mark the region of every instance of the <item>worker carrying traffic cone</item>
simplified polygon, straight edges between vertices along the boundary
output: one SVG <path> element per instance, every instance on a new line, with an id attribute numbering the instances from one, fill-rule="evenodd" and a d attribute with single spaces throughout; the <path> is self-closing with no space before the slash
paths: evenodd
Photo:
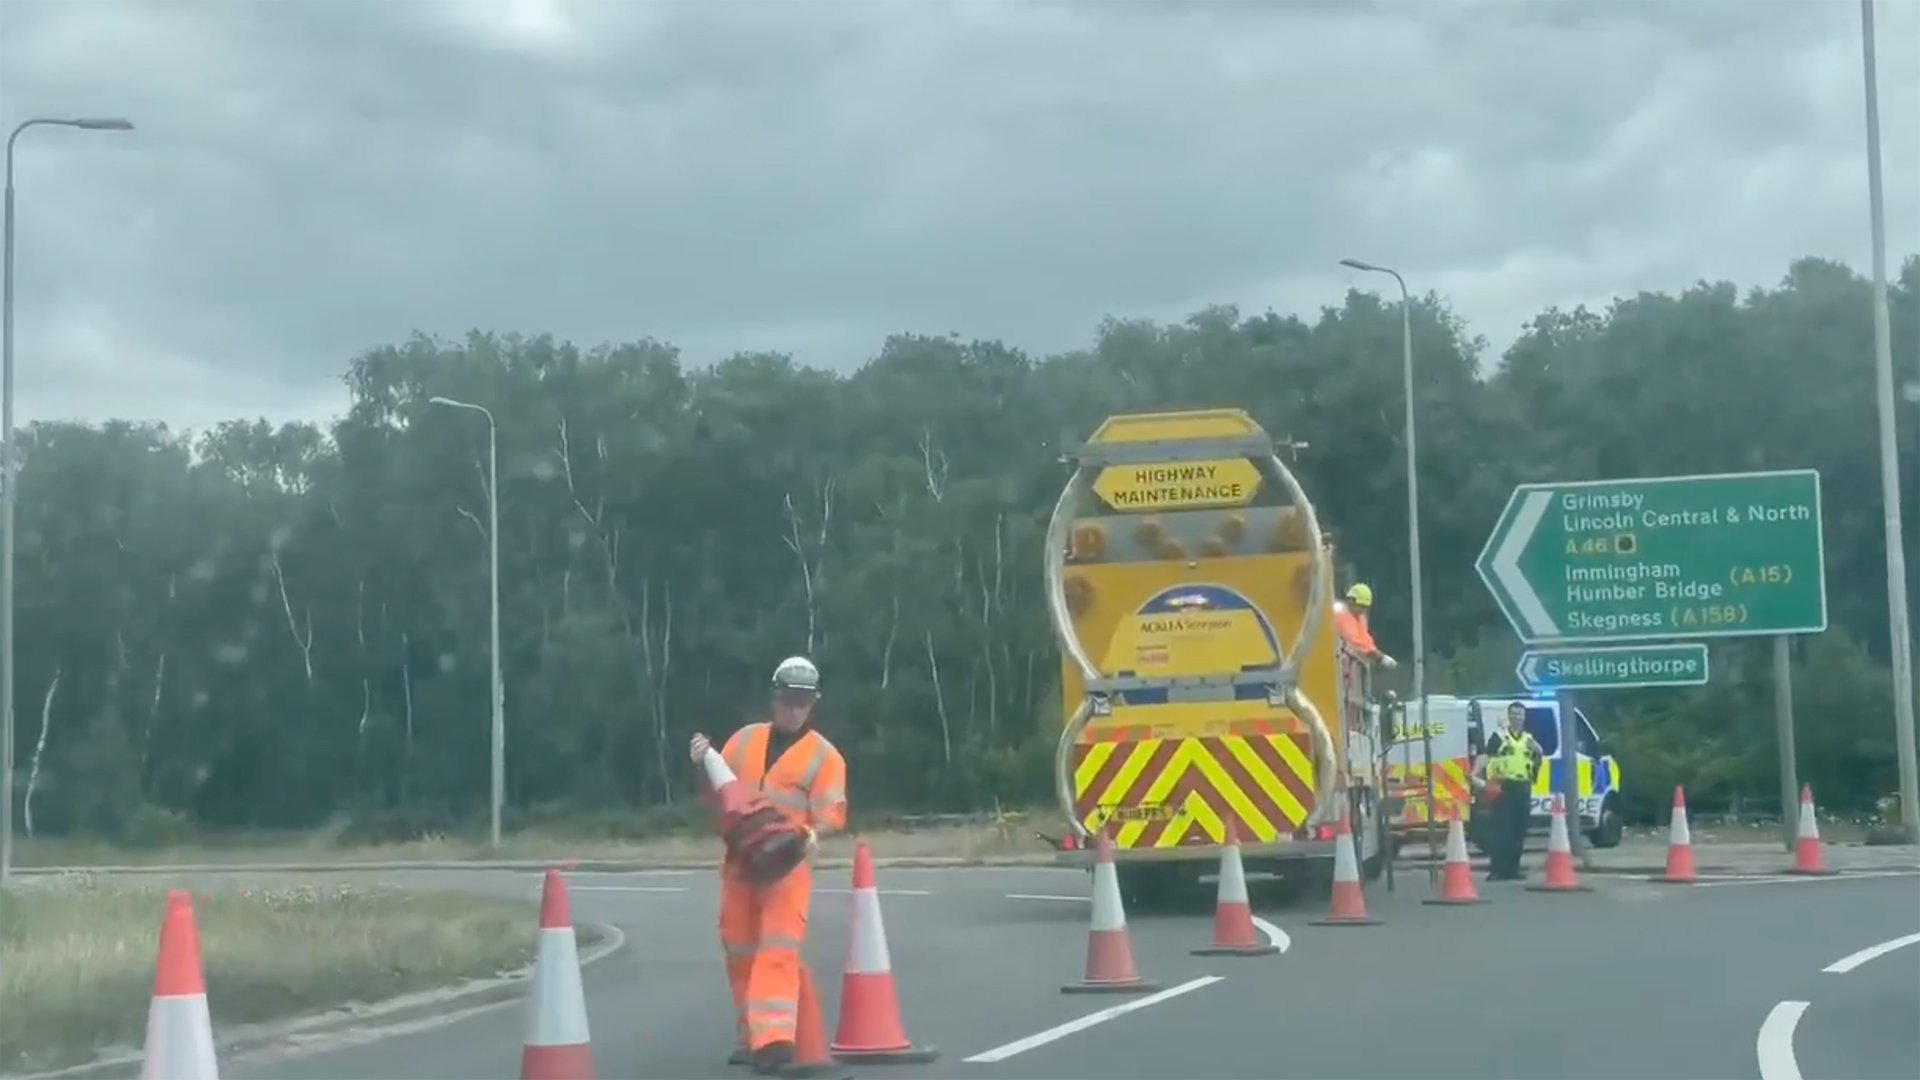
<path id="1" fill-rule="evenodd" d="M 736 1016 L 742 1057 L 760 1074 L 771 1075 L 794 1063 L 804 943 L 812 882 L 811 863 L 805 860 L 783 878 L 757 885 L 730 856 L 722 860 L 719 930 Z M 828 739 L 810 726 L 822 682 L 816 665 L 797 655 L 780 662 L 772 677 L 770 720 L 743 726 L 728 739 L 720 755 L 733 775 L 749 790 L 755 790 L 806 836 L 809 854 L 817 850 L 818 837 L 844 828 L 847 812 L 845 759 Z M 690 747 L 692 761 L 701 764 L 712 747 L 704 734 L 694 734 Z"/>

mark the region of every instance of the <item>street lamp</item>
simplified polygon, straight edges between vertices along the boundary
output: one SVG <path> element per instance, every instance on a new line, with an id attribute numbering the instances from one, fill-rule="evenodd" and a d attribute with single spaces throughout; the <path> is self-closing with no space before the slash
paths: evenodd
<path id="1" fill-rule="evenodd" d="M 1888 590 L 1890 643 L 1902 825 L 1907 843 L 1920 843 L 1920 763 L 1916 762 L 1914 689 L 1901 508 L 1886 262 L 1886 249 L 1873 0 L 1861 0 L 1865 110 L 1873 273 L 1873 316 L 1879 445 Z"/>
<path id="2" fill-rule="evenodd" d="M 497 463 L 497 426 L 493 415 L 486 407 L 435 395 L 430 400 L 430 404 L 475 411 L 486 417 L 489 427 L 489 469 L 488 476 L 491 618 L 491 734 L 490 826 L 489 837 L 490 846 L 497 848 L 501 840 L 501 819 L 504 796 L 504 691 L 502 669 L 500 624 Z"/>
<path id="3" fill-rule="evenodd" d="M 0 538 L 0 887 L 4 887 L 11 877 L 14 752 L 14 591 L 17 460 L 14 420 L 14 378 L 13 323 L 15 209 L 14 146 L 22 133 L 35 126 L 54 126 L 96 131 L 131 131 L 134 124 L 122 118 L 32 118 L 18 124 L 7 138 L 5 156 L 4 223 L 4 267 L 0 271 L 5 283 L 0 284 L 0 457 L 5 457 L 0 469 Z"/>
<path id="4" fill-rule="evenodd" d="M 1410 573 L 1413 667 L 1411 691 L 1417 703 L 1420 730 L 1425 733 L 1428 722 L 1428 706 L 1425 684 L 1426 653 L 1424 635 L 1423 589 L 1416 447 L 1415 388 L 1410 313 L 1410 296 L 1404 278 L 1396 270 L 1347 257 L 1339 264 L 1358 271 L 1388 274 L 1395 280 L 1401 292 L 1403 375 L 1405 402 L 1405 436 L 1407 483 L 1409 562 Z"/>

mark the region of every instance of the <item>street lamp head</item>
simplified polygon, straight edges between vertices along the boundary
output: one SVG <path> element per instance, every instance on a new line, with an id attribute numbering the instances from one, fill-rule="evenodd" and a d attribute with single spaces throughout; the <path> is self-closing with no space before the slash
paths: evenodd
<path id="1" fill-rule="evenodd" d="M 449 406 L 457 406 L 461 404 L 443 396 L 435 395 L 428 400 L 430 404 Z"/>
<path id="2" fill-rule="evenodd" d="M 115 131 L 130 131 L 135 129 L 132 121 L 122 118 L 81 118 L 70 121 L 70 126 L 86 130 Z"/>
<path id="3" fill-rule="evenodd" d="M 1376 271 L 1378 268 L 1371 264 L 1360 260 L 1349 258 L 1344 258 L 1338 261 L 1340 264 L 1349 268 L 1361 271 Z"/>

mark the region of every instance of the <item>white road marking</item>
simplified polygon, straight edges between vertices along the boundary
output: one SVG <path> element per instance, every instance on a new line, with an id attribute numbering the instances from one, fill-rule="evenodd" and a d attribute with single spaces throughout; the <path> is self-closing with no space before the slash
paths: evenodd
<path id="1" fill-rule="evenodd" d="M 1004 895 L 1009 899 L 1036 901 L 1085 902 L 1090 902 L 1090 897 L 1084 896 L 1045 894 L 1031 894 L 1018 893 Z"/>
<path id="2" fill-rule="evenodd" d="M 1253 916 L 1252 921 L 1255 927 L 1265 935 L 1270 943 L 1278 947 L 1281 953 L 1285 953 L 1290 949 L 1291 943 L 1290 936 L 1276 924 L 1257 916 Z"/>
<path id="3" fill-rule="evenodd" d="M 902 896 L 929 896 L 935 894 L 929 890 L 903 889 L 876 889 L 877 894 L 881 896 L 897 895 Z M 813 892 L 825 894 L 851 895 L 855 890 L 848 888 L 816 888 Z"/>
<path id="4" fill-rule="evenodd" d="M 1886 941 L 1854 953 L 1833 963 L 1822 969 L 1823 973 L 1847 973 L 1874 959 L 1903 947 L 1920 943 L 1920 932 Z"/>
<path id="5" fill-rule="evenodd" d="M 1221 981 L 1223 976 L 1207 975 L 1125 1003 L 1091 1013 L 1071 1021 L 964 1059 L 965 1063 L 991 1063 L 998 1062 L 1117 1018 Z M 1770 1076 L 1762 1080 L 1774 1080 Z"/>
<path id="6" fill-rule="evenodd" d="M 1781 1001 L 1774 1006 L 1760 1026 L 1756 1043 L 1756 1050 L 1761 1080 L 1803 1080 L 1792 1048 L 1795 1027 L 1810 1003 L 1802 1001 Z"/>
<path id="7" fill-rule="evenodd" d="M 1828 876 L 1773 876 L 1729 877 L 1713 880 L 1702 879 L 1690 887 L 1697 888 L 1767 884 L 1801 884 L 1822 883 L 1881 878 L 1920 876 L 1920 871 L 1908 870 L 1844 872 Z"/>
<path id="8" fill-rule="evenodd" d="M 674 886 L 593 885 L 587 884 L 569 886 L 569 892 L 675 893 L 687 892 L 686 887 Z"/>

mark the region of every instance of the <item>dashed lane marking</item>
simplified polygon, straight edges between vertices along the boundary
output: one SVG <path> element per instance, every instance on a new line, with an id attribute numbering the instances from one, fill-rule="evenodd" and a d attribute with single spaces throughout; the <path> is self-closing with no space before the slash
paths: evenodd
<path id="1" fill-rule="evenodd" d="M 1001 1061 L 1126 1015 L 1222 981 L 1222 976 L 1209 974 L 1141 998 L 1092 1013 L 1071 1021 L 964 1059 L 965 1063 L 993 1063 Z M 1775 1080 L 1771 1076 L 1762 1080 Z"/>
<path id="2" fill-rule="evenodd" d="M 1809 1003 L 1804 1001 L 1781 1001 L 1774 1006 L 1761 1025 L 1756 1042 L 1756 1052 L 1761 1080 L 1802 1080 L 1793 1047 L 1794 1032 Z"/>
<path id="3" fill-rule="evenodd" d="M 1920 943 L 1920 933 L 1914 933 L 1886 941 L 1858 951 L 1823 968 L 1822 972 L 1841 974 L 1850 972 L 1864 964 L 1881 956 L 1907 946 Z"/>
<path id="4" fill-rule="evenodd" d="M 1082 902 L 1090 902 L 1090 897 L 1068 895 L 1046 894 L 1009 893 L 1004 896 L 1008 899 L 1035 901 Z"/>

